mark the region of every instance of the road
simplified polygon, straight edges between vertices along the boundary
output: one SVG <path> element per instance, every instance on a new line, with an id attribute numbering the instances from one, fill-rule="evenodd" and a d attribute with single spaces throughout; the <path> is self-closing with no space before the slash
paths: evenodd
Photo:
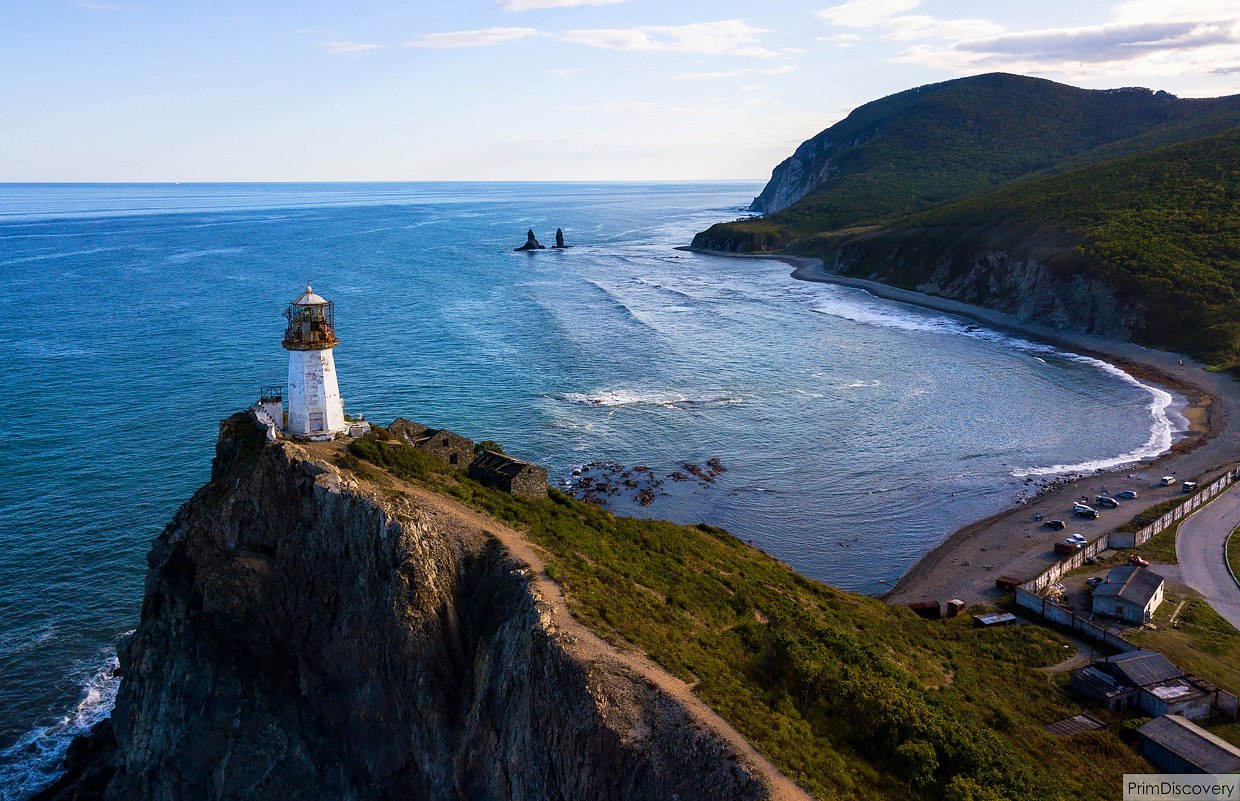
<path id="1" fill-rule="evenodd" d="M 1230 574 L 1225 560 L 1224 545 L 1228 533 L 1240 524 L 1240 490 L 1233 486 L 1182 523 L 1178 531 L 1176 549 L 1180 565 L 1180 579 L 1205 597 L 1213 608 L 1236 628 L 1240 629 L 1240 588 Z"/>

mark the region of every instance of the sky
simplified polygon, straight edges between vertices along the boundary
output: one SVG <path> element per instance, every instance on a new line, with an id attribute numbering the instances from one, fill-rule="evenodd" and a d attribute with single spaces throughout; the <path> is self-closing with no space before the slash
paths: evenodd
<path id="1" fill-rule="evenodd" d="M 920 85 L 998 70 L 1033 75 L 1089 88 L 1144 86 L 1195 97 L 1240 93 L 1240 0 L 847 0 L 454 0 L 397 0 L 204 2 L 0 0 L 0 181 L 692 180 L 762 179 L 800 143 L 867 101 Z"/>

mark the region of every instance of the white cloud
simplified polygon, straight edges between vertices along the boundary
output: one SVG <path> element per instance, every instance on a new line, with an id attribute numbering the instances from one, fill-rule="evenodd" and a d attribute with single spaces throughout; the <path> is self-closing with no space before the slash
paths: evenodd
<path id="1" fill-rule="evenodd" d="M 728 79 L 740 77 L 746 74 L 747 70 L 734 70 L 730 71 L 703 72 L 685 73 L 673 76 L 677 80 L 699 80 Z"/>
<path id="2" fill-rule="evenodd" d="M 562 40 L 599 48 L 624 51 L 693 53 L 702 54 L 722 54 L 757 57 L 777 57 L 779 53 L 759 45 L 760 36 L 770 31 L 752 26 L 743 20 L 733 19 L 716 22 L 690 24 L 678 26 L 645 26 L 623 29 L 592 29 L 570 30 L 560 36 Z"/>
<path id="3" fill-rule="evenodd" d="M 405 43 L 405 47 L 420 47 L 436 49 L 452 49 L 490 46 L 537 36 L 538 32 L 535 28 L 519 27 L 495 27 L 485 29 L 425 34 Z"/>
<path id="4" fill-rule="evenodd" d="M 346 54 L 370 51 L 383 49 L 384 45 L 369 43 L 363 43 L 334 39 L 320 44 L 320 47 L 334 54 Z"/>
<path id="5" fill-rule="evenodd" d="M 762 84 L 747 84 L 739 87 L 740 91 L 748 93 L 758 92 L 766 87 Z"/>
<path id="6" fill-rule="evenodd" d="M 842 4 L 826 8 L 816 12 L 816 16 L 840 26 L 866 28 L 875 26 L 903 12 L 911 10 L 920 5 L 921 0 L 850 0 Z"/>
<path id="7" fill-rule="evenodd" d="M 1113 10 L 1114 22 L 1201 22 L 1225 20 L 1233 20 L 1240 16 L 1240 9 L 1235 0 L 1129 0 L 1118 4 Z"/>
<path id="8" fill-rule="evenodd" d="M 515 12 L 546 9 L 585 6 L 600 6 L 611 5 L 628 1 L 626 0 L 497 0 L 497 4 L 506 11 Z"/>
<path id="9" fill-rule="evenodd" d="M 853 0 L 844 4 L 827 8 L 816 12 L 817 16 L 839 27 L 879 29 L 879 39 L 906 40 L 930 38 L 957 39 L 994 35 L 1004 31 L 1002 26 L 985 19 L 962 19 L 944 20 L 925 15 L 902 14 L 920 5 L 920 0 Z M 858 34 L 844 34 L 819 38 L 825 41 L 833 41 L 843 48 L 862 38 Z"/>
<path id="10" fill-rule="evenodd" d="M 1005 31 L 1002 26 L 988 20 L 974 19 L 941 20 L 933 17 L 920 15 L 906 15 L 892 18 L 883 22 L 882 27 L 886 32 L 882 38 L 898 40 L 933 38 L 954 40 L 996 35 Z"/>
<path id="11" fill-rule="evenodd" d="M 767 75 L 771 76 L 791 73 L 797 69 L 794 65 L 783 65 L 766 69 L 740 69 L 724 71 L 682 73 L 672 77 L 677 80 L 698 80 L 731 79 L 742 77 L 748 75 Z"/>
<path id="12" fill-rule="evenodd" d="M 897 56 L 897 60 L 944 68 L 961 74 L 997 69 L 1029 73 L 1053 74 L 1080 78 L 1093 76 L 1214 74 L 1240 64 L 1240 20 L 1206 22 L 1173 21 L 1117 22 L 1090 26 L 1033 30 L 963 40 L 944 46 L 920 45 L 909 48 Z"/>

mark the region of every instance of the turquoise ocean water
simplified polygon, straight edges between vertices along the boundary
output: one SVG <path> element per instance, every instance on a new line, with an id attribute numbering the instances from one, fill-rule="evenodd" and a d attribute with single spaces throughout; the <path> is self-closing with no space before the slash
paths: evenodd
<path id="1" fill-rule="evenodd" d="M 281 311 L 307 281 L 336 304 L 339 372 L 346 410 L 383 423 L 398 415 L 500 441 L 510 451 L 545 464 L 558 484 L 585 463 L 645 464 L 661 475 L 715 458 L 726 470 L 712 482 L 668 480 L 651 507 L 615 495 L 616 510 L 722 525 L 817 579 L 876 594 L 952 530 L 1011 504 L 1031 472 L 1106 465 L 1122 454 L 1157 452 L 1171 437 L 1164 397 L 1096 363 L 854 290 L 793 280 L 779 262 L 719 259 L 673 250 L 712 222 L 735 217 L 762 186 L 751 183 L 664 184 L 0 185 L 0 319 L 7 330 L 0 356 L 8 423 L 0 454 L 0 800 L 22 799 L 51 772 L 69 737 L 107 713 L 116 684 L 109 674 L 116 639 L 136 624 L 149 541 L 207 476 L 218 420 L 254 401 L 261 384 L 285 382 Z M 513 253 L 531 226 L 546 245 L 561 226 L 573 247 L 561 252 Z"/>

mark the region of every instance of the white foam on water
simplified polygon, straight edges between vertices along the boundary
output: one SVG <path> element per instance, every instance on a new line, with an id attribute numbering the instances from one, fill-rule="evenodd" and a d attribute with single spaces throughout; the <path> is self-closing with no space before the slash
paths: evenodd
<path id="1" fill-rule="evenodd" d="M 1149 393 L 1151 400 L 1147 407 L 1151 421 L 1149 437 L 1141 446 L 1115 456 L 1076 463 L 1014 469 L 1010 474 L 1015 477 L 1079 474 L 1108 470 L 1158 456 L 1170 449 L 1177 433 L 1187 424 L 1182 415 L 1172 409 L 1175 399 L 1169 392 L 1142 382 L 1123 370 L 1102 360 L 1061 350 L 1052 346 L 1005 334 L 950 315 L 925 311 L 905 304 L 880 302 L 863 290 L 849 291 L 840 287 L 821 285 L 829 291 L 813 299 L 814 311 L 859 323 L 907 331 L 964 336 L 1021 350 L 1045 364 L 1044 356 L 1086 364 Z M 846 385 L 852 387 L 862 382 Z"/>
<path id="2" fill-rule="evenodd" d="M 693 396 L 669 391 L 652 391 L 620 389 L 582 393 L 564 393 L 555 397 L 566 402 L 581 406 L 612 408 L 647 405 L 682 410 L 724 404 L 742 403 L 741 397 L 718 393 Z"/>
<path id="3" fill-rule="evenodd" d="M 100 652 L 97 659 L 77 663 L 73 669 L 80 682 L 81 694 L 77 703 L 58 719 L 33 727 L 9 746 L 0 751 L 0 801 L 23 801 L 58 777 L 67 748 L 74 738 L 87 732 L 110 714 L 115 702 L 120 679 L 114 675 L 118 662 L 114 647 L 110 646 Z"/>

